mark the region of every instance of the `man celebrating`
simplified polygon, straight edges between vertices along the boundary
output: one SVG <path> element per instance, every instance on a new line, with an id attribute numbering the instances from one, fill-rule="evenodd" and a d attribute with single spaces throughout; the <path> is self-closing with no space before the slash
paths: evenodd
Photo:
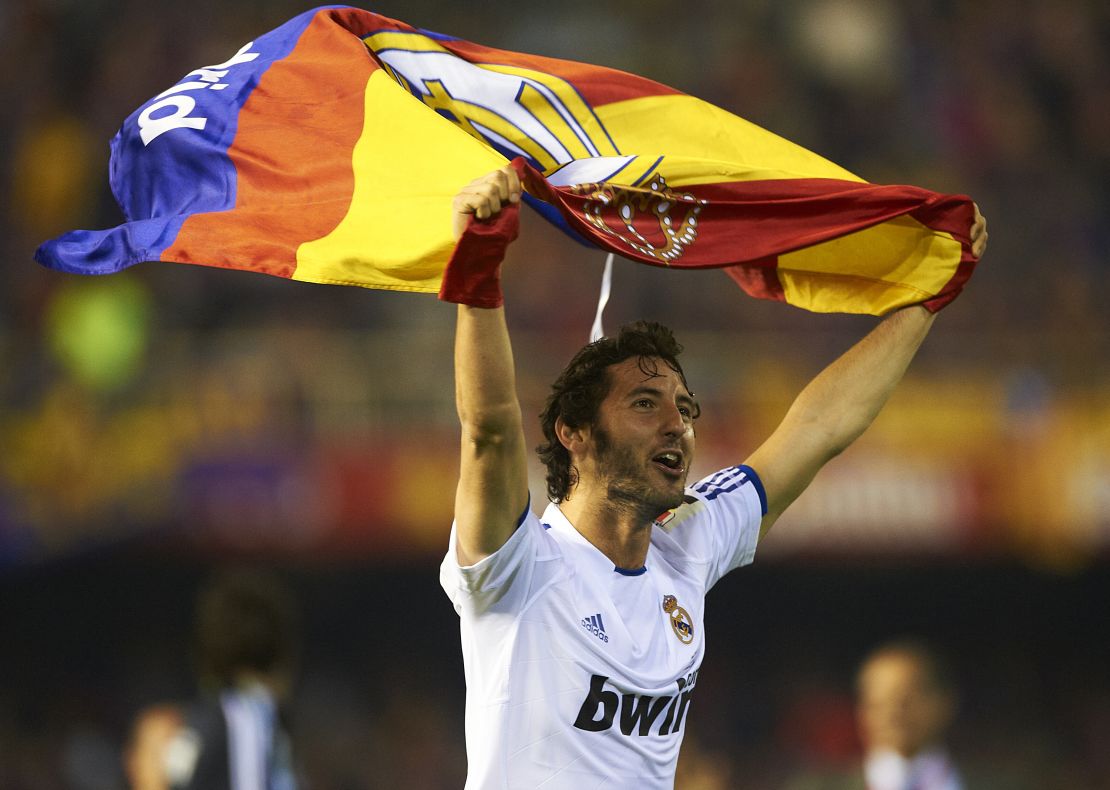
<path id="1" fill-rule="evenodd" d="M 921 306 L 893 314 L 805 387 L 773 435 L 741 465 L 726 468 L 687 488 L 699 408 L 677 359 L 681 349 L 668 328 L 641 321 L 580 350 L 557 380 L 542 416 L 549 505 L 539 519 L 530 509 L 524 432 L 494 256 L 475 256 L 487 271 L 468 272 L 452 300 L 459 301 L 455 349 L 456 401 L 462 429 L 461 465 L 450 545 L 441 569 L 441 582 L 459 614 L 467 688 L 466 727 L 469 772 L 466 788 L 670 788 L 704 649 L 704 595 L 726 572 L 752 562 L 758 540 L 808 485 L 819 469 L 866 430 L 890 395 L 935 318 Z M 521 183 L 511 166 L 469 184 L 455 199 L 455 231 L 460 236 L 473 216 L 478 226 L 521 198 Z M 976 256 L 986 244 L 985 222 L 977 215 L 972 237 Z"/>

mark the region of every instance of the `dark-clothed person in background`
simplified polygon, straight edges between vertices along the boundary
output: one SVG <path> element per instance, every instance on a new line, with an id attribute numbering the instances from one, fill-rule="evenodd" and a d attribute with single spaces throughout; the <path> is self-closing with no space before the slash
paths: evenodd
<path id="1" fill-rule="evenodd" d="M 280 705 L 290 690 L 297 657 L 298 614 L 293 597 L 277 577 L 260 571 L 232 570 L 215 577 L 198 596 L 196 619 L 196 646 L 201 695 L 188 705 L 152 705 L 138 716 L 124 762 L 132 790 L 296 790 L 289 736 L 281 720 Z"/>

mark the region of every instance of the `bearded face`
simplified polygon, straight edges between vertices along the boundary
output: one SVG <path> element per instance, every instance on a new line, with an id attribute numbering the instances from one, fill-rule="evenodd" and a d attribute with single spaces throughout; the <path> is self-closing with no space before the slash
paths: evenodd
<path id="1" fill-rule="evenodd" d="M 698 407 L 680 375 L 660 360 L 647 364 L 633 357 L 608 368 L 610 389 L 600 406 L 595 420 L 585 433 L 584 453 L 576 461 L 576 470 L 589 491 L 603 492 L 612 505 L 633 511 L 645 521 L 681 504 L 694 449 L 694 420 Z"/>
<path id="2" fill-rule="evenodd" d="M 684 466 L 662 480 L 656 462 L 651 459 L 650 450 L 634 443 L 617 442 L 607 430 L 599 426 L 593 430 L 595 467 L 600 477 L 604 479 L 609 500 L 643 512 L 645 519 L 650 519 L 681 504 L 683 500 L 687 471 Z"/>

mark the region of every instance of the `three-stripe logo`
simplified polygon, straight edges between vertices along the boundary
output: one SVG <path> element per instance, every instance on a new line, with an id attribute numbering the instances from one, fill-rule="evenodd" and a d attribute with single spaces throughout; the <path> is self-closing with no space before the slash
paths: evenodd
<path id="1" fill-rule="evenodd" d="M 605 631 L 601 613 L 597 613 L 581 619 L 581 624 L 585 629 L 600 639 L 602 642 L 607 643 L 609 638 Z"/>

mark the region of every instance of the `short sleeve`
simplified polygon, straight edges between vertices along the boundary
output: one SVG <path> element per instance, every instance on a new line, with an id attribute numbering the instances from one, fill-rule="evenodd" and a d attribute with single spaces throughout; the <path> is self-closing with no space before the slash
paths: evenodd
<path id="1" fill-rule="evenodd" d="M 685 504 L 663 516 L 657 523 L 688 557 L 704 567 L 706 574 L 705 584 L 707 590 L 727 573 L 753 561 L 758 541 L 761 523 L 767 507 L 763 486 L 755 470 L 745 464 L 726 468 L 704 478 L 688 488 Z"/>
<path id="2" fill-rule="evenodd" d="M 522 606 L 542 540 L 543 526 L 529 506 L 522 515 L 517 528 L 505 543 L 495 552 L 469 567 L 458 564 L 457 543 L 457 524 L 452 524 L 448 549 L 440 568 L 440 583 L 460 615 L 466 610 L 478 614 L 495 609 L 511 610 Z"/>

